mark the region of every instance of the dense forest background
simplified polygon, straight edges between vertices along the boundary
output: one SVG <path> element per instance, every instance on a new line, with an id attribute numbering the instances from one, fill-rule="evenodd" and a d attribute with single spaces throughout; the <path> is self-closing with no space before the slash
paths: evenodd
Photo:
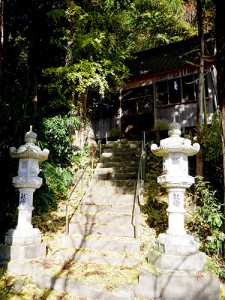
<path id="1" fill-rule="evenodd" d="M 23 143 L 24 134 L 32 123 L 38 136 L 39 145 L 50 150 L 49 161 L 43 165 L 41 175 L 44 179 L 44 186 L 35 193 L 36 214 L 40 214 L 57 204 L 57 198 L 65 198 L 75 170 L 79 167 L 79 158 L 87 149 L 87 145 L 80 147 L 76 141 L 82 133 L 87 138 L 90 125 L 89 113 L 91 109 L 89 102 L 91 93 L 97 93 L 102 100 L 116 86 L 122 85 L 123 81 L 129 76 L 129 70 L 126 66 L 126 61 L 132 53 L 185 39 L 191 36 L 212 31 L 217 41 L 217 54 L 215 58 L 218 74 L 218 94 L 222 119 L 225 114 L 224 59 L 224 26 L 223 21 L 224 1 L 196 0 L 78 0 L 73 1 L 67 0 L 31 0 L 27 1 L 15 0 L 0 0 L 1 15 L 0 20 L 0 147 L 0 218 L 1 238 L 7 229 L 15 223 L 15 213 L 18 202 L 18 196 L 12 186 L 12 177 L 16 175 L 17 163 L 9 158 L 9 148 L 13 146 L 17 147 Z M 219 147 L 218 159 L 213 162 L 220 178 L 216 183 L 223 181 L 222 155 L 222 147 Z M 220 121 L 215 124 L 217 135 L 214 141 L 221 140 L 221 132 L 219 128 L 225 123 Z M 206 148 L 211 146 L 212 138 L 205 138 Z M 208 155 L 206 165 L 212 165 Z"/>

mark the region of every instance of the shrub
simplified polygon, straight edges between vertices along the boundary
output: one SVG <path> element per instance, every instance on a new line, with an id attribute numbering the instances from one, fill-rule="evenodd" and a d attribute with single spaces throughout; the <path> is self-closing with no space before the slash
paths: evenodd
<path id="1" fill-rule="evenodd" d="M 68 191 L 69 187 L 72 182 L 73 176 L 71 171 L 70 168 L 63 168 L 52 163 L 46 162 L 42 165 L 42 170 L 47 186 L 51 189 L 52 193 L 56 199 L 66 199 L 68 195 Z"/>
<path id="2" fill-rule="evenodd" d="M 164 201 L 163 196 L 165 193 L 165 189 L 161 187 L 157 182 L 157 178 L 162 172 L 162 158 L 154 155 L 151 151 L 149 147 L 151 145 L 147 145 L 146 149 L 147 153 L 146 158 L 146 169 L 145 192 L 145 198 L 146 202 L 141 208 L 142 212 L 147 215 L 146 221 L 149 226 L 155 228 L 157 234 L 166 230 L 168 222 L 166 207 L 167 209 L 167 201 Z"/>
<path id="3" fill-rule="evenodd" d="M 202 135 L 201 140 L 201 145 L 203 157 L 204 165 L 204 176 L 205 180 L 209 181 L 214 190 L 216 190 L 217 196 L 220 197 L 223 195 L 223 170 L 222 165 L 223 167 L 222 146 L 222 138 L 221 122 L 220 118 L 216 112 L 213 116 L 211 124 L 204 126 Z M 217 174 L 217 176 L 214 175 Z"/>
<path id="4" fill-rule="evenodd" d="M 211 255 L 215 254 L 219 255 L 222 251 L 222 244 L 225 239 L 225 235 L 222 231 L 224 216 L 222 212 L 222 205 L 215 196 L 215 191 L 212 191 L 208 181 L 204 181 L 202 177 L 198 177 L 198 181 L 195 186 L 195 190 L 191 197 L 196 203 L 196 207 L 192 214 L 191 219 L 187 223 L 189 230 L 193 232 L 197 236 L 201 243 L 201 247 L 204 252 Z"/>
<path id="5" fill-rule="evenodd" d="M 43 185 L 40 189 L 36 190 L 34 194 L 34 215 L 40 215 L 45 212 L 46 212 L 52 208 L 54 208 L 56 207 L 56 203 L 55 198 L 51 190 L 47 185 Z"/>
<path id="6" fill-rule="evenodd" d="M 70 132 L 71 128 L 75 128 L 79 126 L 79 122 L 78 118 L 74 117 L 66 118 L 68 117 L 58 115 L 51 118 L 47 118 L 43 119 L 42 127 L 41 140 L 42 147 L 47 147 L 50 151 L 49 160 L 55 163 L 68 164 L 73 154 L 74 149 L 70 137 Z"/>

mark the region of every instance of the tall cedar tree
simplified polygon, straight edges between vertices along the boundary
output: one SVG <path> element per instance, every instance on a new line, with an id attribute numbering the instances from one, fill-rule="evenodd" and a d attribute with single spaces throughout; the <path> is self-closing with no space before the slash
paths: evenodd
<path id="1" fill-rule="evenodd" d="M 217 61 L 217 81 L 218 97 L 220 105 L 222 121 L 222 130 L 223 144 L 222 142 L 223 148 L 223 161 L 224 183 L 224 205 L 225 203 L 225 32 L 224 19 L 225 5 L 225 1 L 223 0 L 216 0 L 216 31 Z"/>

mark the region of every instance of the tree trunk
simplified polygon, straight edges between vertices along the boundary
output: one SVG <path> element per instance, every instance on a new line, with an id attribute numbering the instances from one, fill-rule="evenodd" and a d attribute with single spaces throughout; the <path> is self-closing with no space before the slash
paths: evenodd
<path id="1" fill-rule="evenodd" d="M 3 54 L 3 49 L 4 33 L 3 16 L 3 10 L 4 4 L 4 0 L 0 0 L 0 91 L 1 89 L 2 70 Z"/>
<path id="2" fill-rule="evenodd" d="M 201 138 L 202 134 L 204 119 L 203 107 L 204 87 L 204 58 L 203 60 L 204 54 L 204 39 L 203 18 L 203 9 L 202 0 L 197 0 L 197 6 L 198 26 L 199 44 L 200 50 L 199 54 L 200 60 L 199 77 L 198 84 L 197 105 L 197 139 L 199 143 L 201 142 Z M 203 162 L 202 153 L 201 148 L 197 155 L 196 164 L 196 171 L 197 175 L 202 176 L 203 176 Z"/>
<path id="3" fill-rule="evenodd" d="M 225 208 L 225 143 L 225 88 L 225 34 L 224 17 L 225 5 L 225 1 L 221 0 L 216 0 L 216 35 L 217 57 L 217 79 L 218 99 L 221 110 L 222 128 L 222 141 L 223 163 L 223 177 L 224 181 L 223 188 L 224 194 L 223 192 L 224 198 L 224 210 Z M 223 248 L 223 256 L 225 251 L 224 246 Z M 224 225 L 224 231 L 225 229 L 225 223 Z"/>

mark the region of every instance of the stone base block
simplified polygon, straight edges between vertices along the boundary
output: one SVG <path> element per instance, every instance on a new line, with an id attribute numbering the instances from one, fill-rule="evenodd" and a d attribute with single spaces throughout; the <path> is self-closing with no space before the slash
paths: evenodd
<path id="1" fill-rule="evenodd" d="M 164 271 L 168 271 L 172 272 L 177 271 L 181 271 L 191 273 L 195 273 L 202 270 L 206 260 L 206 257 L 204 253 L 200 252 L 197 253 L 192 255 L 187 256 L 177 255 L 173 255 L 162 253 L 154 250 L 150 250 L 148 258 L 148 262 L 155 266 L 156 267 Z"/>
<path id="2" fill-rule="evenodd" d="M 9 229 L 5 236 L 5 241 L 6 245 L 22 245 L 20 246 L 32 245 L 36 244 L 37 245 L 41 244 L 41 233 L 39 229 L 37 228 L 32 228 L 27 230 L 15 229 Z"/>
<path id="3" fill-rule="evenodd" d="M 18 245 L 10 245 L 12 246 L 6 245 L 2 245 L 0 248 L 0 260 L 3 261 L 12 261 L 16 260 L 21 261 L 25 261 L 34 259 L 39 258 L 44 258 L 46 255 L 46 243 L 42 243 L 38 245 L 28 245 L 24 246 Z"/>
<path id="4" fill-rule="evenodd" d="M 168 254 L 171 255 L 179 255 L 183 256 L 188 255 L 186 256 L 192 255 L 199 252 L 199 244 L 194 240 L 193 236 L 187 234 L 181 235 L 174 235 L 162 233 L 163 234 L 160 234 L 156 240 L 155 244 L 154 249 L 162 253 Z"/>
<path id="5" fill-rule="evenodd" d="M 28 261 L 27 262 L 21 261 L 11 261 L 6 263 L 4 263 L 6 264 L 1 266 L 16 275 L 25 275 L 31 276 L 36 273 L 41 273 L 42 270 L 41 269 L 40 265 L 37 263 L 32 263 Z"/>
<path id="6" fill-rule="evenodd" d="M 218 278 L 211 278 L 207 276 L 203 276 L 199 277 L 192 275 L 179 275 L 175 273 L 170 274 L 166 275 L 159 275 L 148 273 L 145 270 L 140 273 L 138 284 L 135 285 L 135 296 L 138 298 L 151 299 L 174 300 L 220 300 L 220 283 Z"/>

